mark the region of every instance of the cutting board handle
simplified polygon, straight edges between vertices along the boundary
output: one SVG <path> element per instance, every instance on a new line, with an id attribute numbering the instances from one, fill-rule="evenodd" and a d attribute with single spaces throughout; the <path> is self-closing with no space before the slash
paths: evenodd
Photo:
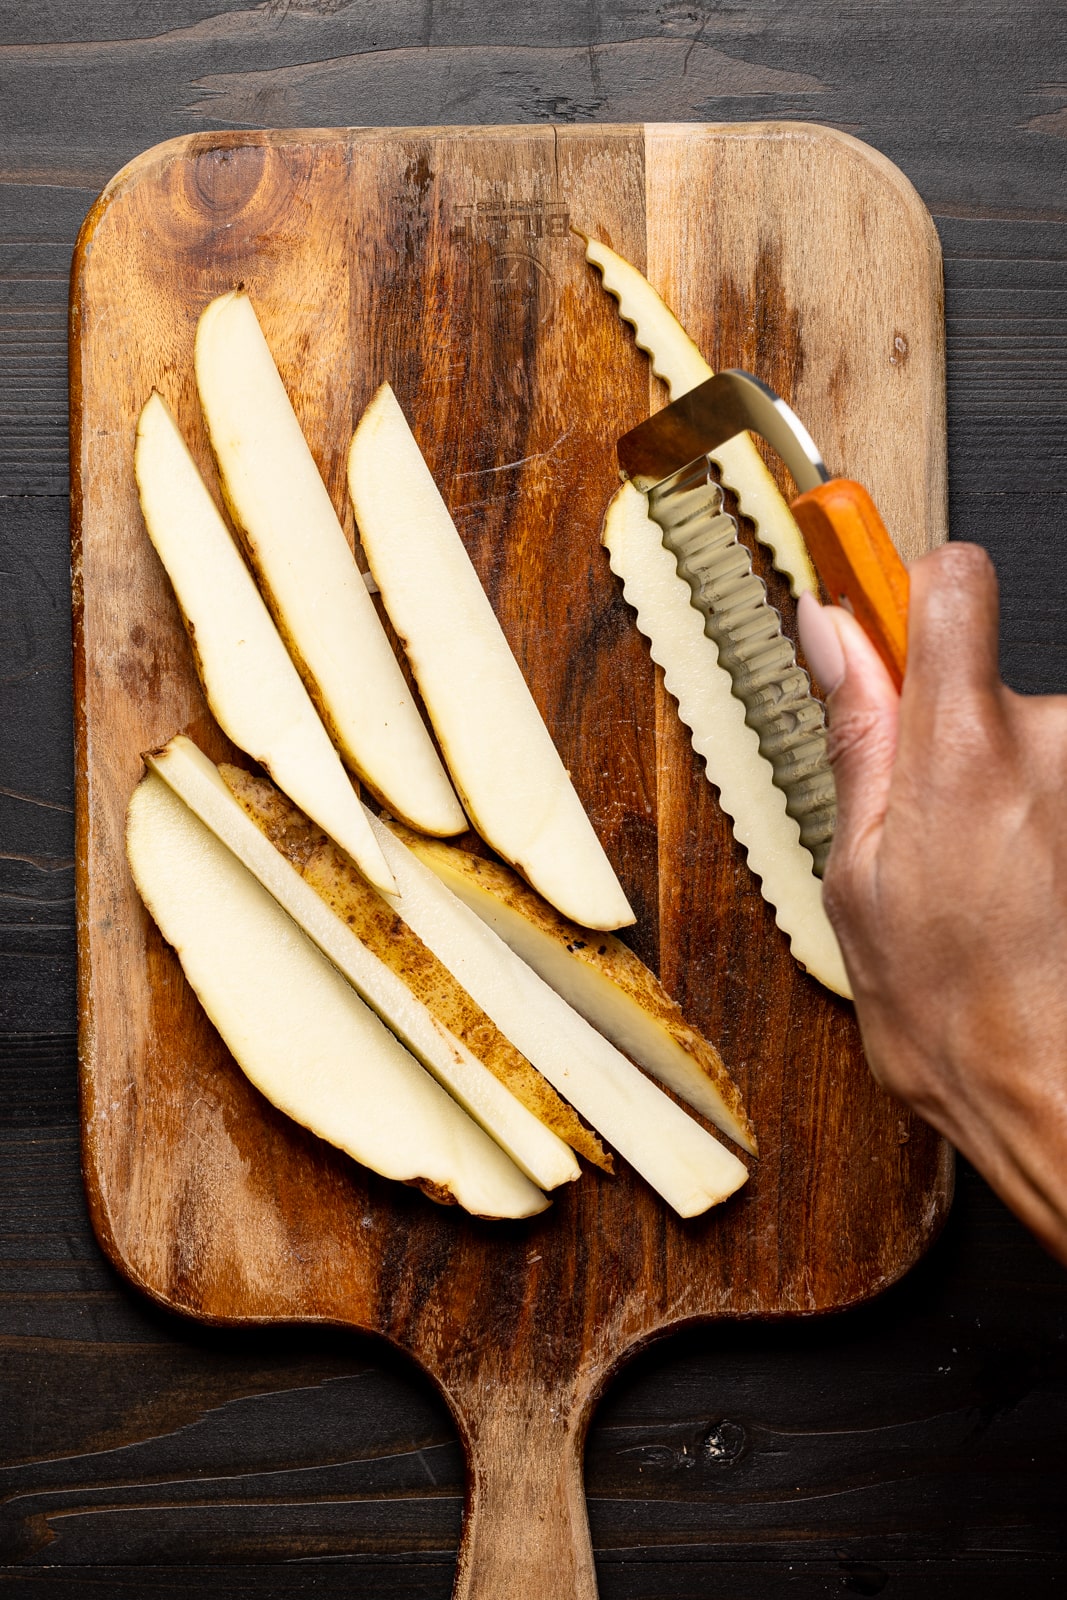
<path id="1" fill-rule="evenodd" d="M 496 1402 L 472 1427 L 460 1418 L 468 1462 L 468 1498 L 452 1600 L 573 1600 L 597 1600 L 597 1587 L 583 1485 L 582 1458 L 584 1419 L 575 1419 L 549 1395 L 529 1397 L 496 1385 Z"/>

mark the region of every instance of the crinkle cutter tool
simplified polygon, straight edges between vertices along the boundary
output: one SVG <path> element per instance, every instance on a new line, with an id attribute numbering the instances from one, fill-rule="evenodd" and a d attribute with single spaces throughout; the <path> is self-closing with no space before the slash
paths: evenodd
<path id="1" fill-rule="evenodd" d="M 621 472 L 648 496 L 649 508 L 704 620 L 761 746 L 820 876 L 833 834 L 836 804 L 826 753 L 825 715 L 769 602 L 761 579 L 751 571 L 751 555 L 737 537 L 737 524 L 724 512 L 721 489 L 712 476 L 708 455 L 744 429 L 760 434 L 784 460 L 801 492 L 791 507 L 829 599 L 848 606 L 869 635 L 898 689 L 902 682 L 906 658 L 908 575 L 865 488 L 851 480 L 831 477 L 812 438 L 789 406 L 768 386 L 747 372 L 732 368 L 716 374 L 622 437 L 616 445 Z"/>

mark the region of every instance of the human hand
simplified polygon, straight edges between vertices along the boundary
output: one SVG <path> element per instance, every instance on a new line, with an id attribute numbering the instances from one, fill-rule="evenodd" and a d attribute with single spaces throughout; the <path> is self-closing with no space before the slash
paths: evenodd
<path id="1" fill-rule="evenodd" d="M 823 883 L 824 903 L 841 945 L 870 1067 L 879 1081 L 948 1137 L 1054 1254 L 1067 1263 L 1067 697 L 1019 697 L 1000 681 L 997 660 L 998 609 L 996 577 L 988 557 L 976 546 L 949 544 L 912 564 L 907 669 L 901 697 L 862 629 L 846 611 L 803 598 L 797 617 L 805 654 L 828 695 L 831 758 L 837 789 L 839 820 Z"/>

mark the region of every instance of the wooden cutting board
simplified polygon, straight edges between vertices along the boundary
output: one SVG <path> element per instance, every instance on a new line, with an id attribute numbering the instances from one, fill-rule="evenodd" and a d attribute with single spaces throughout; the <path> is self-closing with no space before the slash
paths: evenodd
<path id="1" fill-rule="evenodd" d="M 86 222 L 74 264 L 71 335 L 81 1050 L 85 1176 L 95 1225 L 108 1254 L 133 1283 L 167 1306 L 217 1324 L 324 1321 L 377 1332 L 415 1356 L 448 1396 L 469 1457 L 470 1490 L 456 1594 L 545 1600 L 596 1594 L 581 1480 L 581 1447 L 593 1400 L 624 1356 L 666 1329 L 701 1318 L 804 1315 L 854 1304 L 898 1279 L 931 1241 L 950 1202 L 951 1158 L 933 1134 L 877 1089 L 864 1064 L 852 1010 L 797 969 L 720 810 L 598 545 L 600 519 L 617 481 L 612 444 L 659 401 L 658 389 L 570 228 L 599 235 L 648 274 L 715 366 L 742 365 L 765 377 L 799 409 L 833 469 L 864 481 L 909 557 L 946 536 L 941 264 L 934 228 L 911 187 L 887 161 L 842 133 L 802 124 L 233 132 L 172 141 L 146 153 L 115 179 Z M 621 1163 L 614 1179 L 590 1172 L 529 1224 L 484 1224 L 370 1175 L 272 1110 L 237 1071 L 137 899 L 124 859 L 123 814 L 146 751 L 185 729 L 217 758 L 229 753 L 203 702 L 175 605 L 140 521 L 131 468 L 136 416 L 153 385 L 172 403 L 205 471 L 212 470 L 191 377 L 194 324 L 206 301 L 239 283 L 250 289 L 329 488 L 350 529 L 342 469 L 354 420 L 380 381 L 389 378 L 409 416 L 551 730 L 639 916 L 631 941 L 733 1067 L 759 1132 L 762 1154 L 740 1194 L 702 1218 L 683 1223 Z M 792 604 L 776 578 L 771 593 L 792 624 Z"/>

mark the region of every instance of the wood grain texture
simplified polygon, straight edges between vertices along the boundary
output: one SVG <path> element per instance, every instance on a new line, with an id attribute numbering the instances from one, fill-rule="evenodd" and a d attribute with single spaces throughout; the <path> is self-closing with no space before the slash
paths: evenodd
<path id="1" fill-rule="evenodd" d="M 82 1049 L 86 1176 L 95 1223 L 109 1255 L 132 1280 L 166 1305 L 215 1322 L 318 1320 L 374 1330 L 416 1356 L 448 1395 L 473 1466 L 458 1595 L 500 1594 L 505 1573 L 529 1596 L 596 1592 L 580 1496 L 579 1453 L 592 1401 L 623 1353 L 667 1327 L 705 1317 L 801 1314 L 851 1304 L 885 1287 L 917 1259 L 944 1217 L 950 1174 L 938 1139 L 884 1098 L 865 1069 L 851 1012 L 794 968 L 659 686 L 595 541 L 613 481 L 612 441 L 648 411 L 650 377 L 567 229 L 570 219 L 610 240 L 663 286 L 715 363 L 736 344 L 797 403 L 837 466 L 867 477 L 893 531 L 921 519 L 930 540 L 944 536 L 943 376 L 936 241 L 921 208 L 896 175 L 845 138 L 805 128 L 657 128 L 200 137 L 154 151 L 117 180 L 88 221 L 74 270 L 72 365 Z M 235 1070 L 135 897 L 122 850 L 123 812 L 146 750 L 182 728 L 223 754 L 204 708 L 173 602 L 141 528 L 131 468 L 135 414 L 154 383 L 171 400 L 204 466 L 209 461 L 192 391 L 191 346 L 198 309 L 236 282 L 249 287 L 339 510 L 345 445 L 356 410 L 387 375 L 411 419 L 541 708 L 641 918 L 635 941 L 741 1076 L 765 1154 L 736 1201 L 683 1226 L 625 1170 L 614 1183 L 589 1175 L 533 1225 L 494 1228 L 438 1209 L 366 1174 L 274 1113 Z M 828 214 L 842 253 L 810 248 Z M 907 326 L 908 363 L 893 361 L 897 327 Z M 755 195 L 754 223 L 737 225 L 739 205 Z"/>
<path id="2" fill-rule="evenodd" d="M 1061 1447 L 1066 1390 L 1062 1275 L 964 1165 L 957 1199 L 941 1239 L 912 1275 L 870 1307 L 807 1323 L 715 1325 L 680 1335 L 642 1356 L 614 1385 L 592 1425 L 585 1479 L 603 1600 L 656 1600 L 678 1583 L 695 1595 L 832 1594 L 859 1576 L 920 1600 L 935 1579 L 952 1595 L 1055 1594 L 1067 1491 Z M 3 1135 L 0 1381 L 6 1398 L 0 1441 L 0 1556 L 6 1581 L 20 1592 L 195 1596 L 350 1594 L 445 1600 L 450 1592 L 464 1498 L 463 1463 L 443 1404 L 381 1345 L 322 1328 L 216 1330 L 171 1317 L 128 1289 L 99 1257 L 80 1206 L 73 1105 L 47 1095 L 36 1132 Z"/>
<path id="3" fill-rule="evenodd" d="M 69 258 L 86 208 L 121 164 L 165 135 L 214 129 L 208 113 L 186 114 L 198 78 L 344 56 L 384 48 L 451 48 L 456 120 L 465 120 L 468 45 L 569 45 L 587 74 L 574 106 L 557 103 L 556 120 L 585 115 L 601 42 L 642 36 L 649 42 L 641 117 L 680 115 L 687 84 L 659 43 L 682 38 L 821 81 L 820 96 L 718 96 L 699 113 L 712 120 L 803 115 L 849 127 L 904 169 L 934 214 L 945 255 L 952 533 L 990 548 L 1002 582 L 1002 669 L 1014 687 L 1053 693 L 1067 685 L 1067 631 L 1062 605 L 1067 413 L 1067 217 L 1062 194 L 1063 137 L 1033 123 L 1067 104 L 1067 10 L 1055 0 L 842 8 L 837 0 L 699 8 L 679 0 L 593 0 L 579 7 L 530 7 L 514 0 L 338 4 L 336 0 L 101 0 L 0 8 L 4 53 L 0 169 L 0 662 L 0 995 L 6 1032 L 0 1039 L 0 1383 L 3 1402 L 2 1581 L 25 1596 L 222 1596 L 365 1595 L 447 1600 L 463 1506 L 463 1460 L 444 1406 L 380 1342 L 305 1328 L 225 1331 L 165 1315 L 108 1269 L 89 1230 L 78 1168 L 68 603 L 66 307 Z M 663 1341 L 611 1385 L 589 1428 L 586 1481 L 603 1600 L 845 1595 L 1058 1596 L 1064 1581 L 1067 1282 L 963 1163 L 948 1225 L 923 1264 L 869 1308 L 770 1328 L 722 1323 Z M 336 117 L 409 124 L 428 115 L 416 73 L 407 100 L 338 92 Z M 479 87 L 486 122 L 515 118 L 508 52 Z M 98 1541 L 93 1561 L 76 1532 L 91 1509 Z M 269 1503 L 270 1537 L 251 1527 L 253 1502 Z M 742 1450 L 704 1450 L 720 1423 Z M 527 84 L 516 114 L 534 121 L 538 84 Z M 898 1500 L 902 1481 L 916 1485 L 910 1510 Z"/>

